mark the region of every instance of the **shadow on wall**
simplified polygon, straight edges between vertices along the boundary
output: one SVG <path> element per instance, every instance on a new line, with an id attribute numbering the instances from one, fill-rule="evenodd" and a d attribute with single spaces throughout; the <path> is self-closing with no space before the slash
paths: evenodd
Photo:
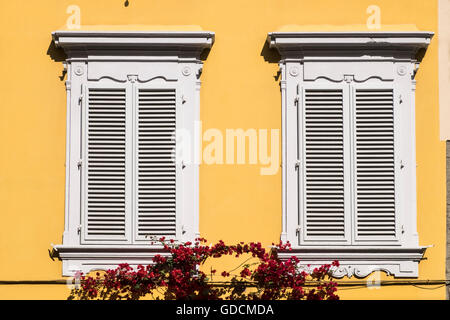
<path id="1" fill-rule="evenodd" d="M 207 60 L 207 56 L 208 57 L 211 50 L 211 48 L 208 48 L 204 49 L 200 55 L 200 60 L 204 61 Z"/>
<path id="2" fill-rule="evenodd" d="M 47 50 L 47 54 L 53 61 L 58 62 L 62 62 L 66 60 L 67 56 L 62 48 L 57 48 L 55 45 L 54 41 L 52 40 Z M 61 76 L 59 76 L 60 80 L 63 81 L 66 74 L 65 68 L 62 72 Z"/>
<path id="3" fill-rule="evenodd" d="M 281 57 L 277 50 L 269 47 L 269 45 L 267 41 L 265 41 L 262 49 L 260 55 L 265 59 L 263 60 L 269 63 L 279 63 Z M 281 74 L 279 70 L 276 75 L 272 77 L 274 77 L 275 81 L 278 81 Z"/>
<path id="4" fill-rule="evenodd" d="M 420 48 L 416 54 L 416 59 L 419 61 L 417 62 L 422 62 L 422 61 L 424 57 L 426 52 L 426 48 L 421 48 L 421 50 Z"/>

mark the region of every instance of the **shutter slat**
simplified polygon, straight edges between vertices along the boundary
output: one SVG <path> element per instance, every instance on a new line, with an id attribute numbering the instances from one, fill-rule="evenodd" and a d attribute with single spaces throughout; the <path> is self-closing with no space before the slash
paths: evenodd
<path id="1" fill-rule="evenodd" d="M 137 169 L 137 236 L 141 239 L 147 236 L 176 236 L 176 231 L 176 167 L 173 160 L 175 145 L 174 133 L 176 126 L 176 114 L 175 110 L 176 100 L 175 90 L 161 90 L 142 89 L 138 90 L 138 131 L 137 146 L 138 150 Z"/>
<path id="2" fill-rule="evenodd" d="M 304 127 L 305 185 L 305 221 L 306 225 L 305 232 L 307 237 L 313 238 L 345 239 L 344 196 L 344 161 L 343 150 L 344 146 L 343 127 L 343 95 L 342 90 L 325 90 L 305 89 L 304 114 L 305 114 Z"/>
<path id="3" fill-rule="evenodd" d="M 366 239 L 375 239 L 381 237 L 396 237 L 395 198 L 395 178 L 394 155 L 394 123 L 393 90 L 369 90 L 355 89 L 355 120 L 356 148 L 355 152 L 356 162 L 356 232 L 358 237 Z"/>
<path id="4" fill-rule="evenodd" d="M 125 152 L 126 100 L 125 89 L 96 89 L 90 88 L 88 92 L 87 137 L 87 190 L 86 235 L 87 239 L 92 238 L 109 240 L 122 239 L 125 235 Z"/>

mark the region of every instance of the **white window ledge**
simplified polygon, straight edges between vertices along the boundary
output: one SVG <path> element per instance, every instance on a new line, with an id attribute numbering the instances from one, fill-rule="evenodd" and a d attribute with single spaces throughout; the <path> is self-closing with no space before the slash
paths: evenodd
<path id="1" fill-rule="evenodd" d="M 121 263 L 127 263 L 132 267 L 136 267 L 140 264 L 145 266 L 152 263 L 152 259 L 157 255 L 165 256 L 169 256 L 169 253 L 163 251 L 162 246 L 136 245 L 103 245 L 75 246 L 55 245 L 53 255 L 63 261 L 63 276 L 73 276 L 80 271 L 85 274 L 92 271 L 114 269 Z"/>
<path id="2" fill-rule="evenodd" d="M 325 264 L 330 264 L 335 260 L 339 261 L 340 266 L 331 268 L 332 276 L 336 278 L 351 277 L 363 278 L 375 271 L 383 271 L 388 275 L 404 278 L 414 278 L 418 277 L 418 264 L 422 259 L 427 247 L 408 248 L 398 247 L 353 247 L 298 247 L 294 248 L 290 251 L 278 251 L 278 257 L 283 260 L 288 259 L 293 256 L 297 257 L 300 261 L 299 264 L 302 269 L 309 273 L 315 268 Z"/>
<path id="3" fill-rule="evenodd" d="M 334 260 L 339 260 L 340 266 L 332 269 L 332 276 L 336 278 L 351 277 L 363 278 L 375 271 L 383 271 L 388 275 L 404 278 L 413 278 L 418 277 L 418 264 L 422 259 L 427 247 L 410 248 L 392 247 L 339 247 L 329 248 L 307 247 L 297 248 L 287 251 L 281 251 L 277 252 L 279 259 L 286 260 L 293 256 L 297 257 L 300 261 L 300 268 L 309 273 L 315 268 L 325 264 L 331 264 Z M 63 276 L 74 276 L 78 270 L 84 273 L 92 271 L 114 269 L 121 263 L 127 262 L 130 266 L 135 267 L 140 264 L 145 265 L 151 264 L 155 255 L 169 256 L 169 253 L 163 251 L 161 246 L 138 246 L 134 245 L 122 246 L 101 245 L 79 246 L 72 246 L 56 245 L 54 249 L 54 255 L 63 261 L 65 271 Z"/>

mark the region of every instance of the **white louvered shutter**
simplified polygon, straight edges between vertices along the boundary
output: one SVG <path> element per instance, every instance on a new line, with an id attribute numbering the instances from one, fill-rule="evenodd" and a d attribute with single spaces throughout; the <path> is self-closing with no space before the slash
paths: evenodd
<path id="1" fill-rule="evenodd" d="M 305 89 L 303 103 L 303 131 L 303 205 L 303 224 L 302 229 L 304 234 L 303 239 L 307 241 L 347 241 L 347 235 L 345 205 L 345 165 L 344 140 L 345 136 L 344 119 L 344 89 Z"/>
<path id="2" fill-rule="evenodd" d="M 387 240 L 396 238 L 395 178 L 394 147 L 394 101 L 392 89 L 363 89 L 355 88 L 354 93 L 354 140 L 355 144 L 354 153 L 356 167 L 355 178 L 356 228 L 355 232 L 357 240 Z"/>
<path id="3" fill-rule="evenodd" d="M 176 89 L 146 89 L 140 88 L 137 92 L 138 96 L 137 103 L 137 171 L 136 175 L 137 185 L 137 204 L 136 208 L 137 216 L 135 230 L 137 240 L 148 240 L 148 236 L 175 238 L 177 232 L 176 209 L 176 165 L 174 161 L 176 118 Z"/>
<path id="4" fill-rule="evenodd" d="M 127 129 L 127 97 L 125 88 L 88 88 L 86 100 L 83 108 L 87 108 L 84 121 L 85 127 L 84 184 L 85 192 L 83 192 L 84 200 L 84 220 L 83 224 L 84 234 L 84 240 L 98 240 L 102 241 L 127 240 L 126 193 L 126 157 Z"/>

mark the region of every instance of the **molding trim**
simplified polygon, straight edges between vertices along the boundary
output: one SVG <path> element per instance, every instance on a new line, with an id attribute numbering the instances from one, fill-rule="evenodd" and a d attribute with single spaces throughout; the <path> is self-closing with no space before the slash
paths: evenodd
<path id="1" fill-rule="evenodd" d="M 52 36 L 55 43 L 56 47 L 62 47 L 70 57 L 72 52 L 77 51 L 89 52 L 87 51 L 97 50 L 101 51 L 106 50 L 110 53 L 115 50 L 118 51 L 122 50 L 139 49 L 139 55 L 144 51 L 150 51 L 163 53 L 160 55 L 171 55 L 170 52 L 178 52 L 185 56 L 199 58 L 203 50 L 211 48 L 214 42 L 215 36 L 214 32 L 165 32 L 143 31 L 53 31 Z M 133 52 L 128 52 L 124 55 L 122 51 L 121 55 L 131 56 Z"/>
<path id="2" fill-rule="evenodd" d="M 418 277 L 418 264 L 422 259 L 427 247 L 408 248 L 396 247 L 348 247 L 324 248 L 298 247 L 288 251 L 278 252 L 279 259 L 286 260 L 293 256 L 297 257 L 300 260 L 299 267 L 310 274 L 316 266 L 318 267 L 324 264 L 330 264 L 335 260 L 339 260 L 340 266 L 331 268 L 331 275 L 336 278 L 350 277 L 364 278 L 376 271 L 383 271 L 388 275 L 404 278 L 414 278 Z"/>
<path id="3" fill-rule="evenodd" d="M 80 258 L 121 258 L 125 256 L 136 258 L 146 258 L 150 255 L 163 252 L 163 246 L 137 245 L 82 245 L 78 246 L 58 245 L 54 245 L 54 254 L 61 259 Z"/>
<path id="4" fill-rule="evenodd" d="M 135 267 L 140 264 L 145 265 L 151 264 L 153 257 L 157 255 L 166 256 L 170 254 L 163 252 L 162 246 L 148 246 L 130 245 L 126 246 L 102 245 L 76 246 L 58 245 L 54 247 L 53 256 L 59 258 L 63 263 L 63 276 L 74 276 L 78 272 L 86 273 L 98 270 L 106 270 L 116 268 L 121 263 L 128 263 L 130 266 Z"/>
<path id="5" fill-rule="evenodd" d="M 318 56 L 324 53 L 323 51 L 345 51 L 357 54 L 356 50 L 381 50 L 391 54 L 397 50 L 406 51 L 415 56 L 419 49 L 427 48 L 434 34 L 433 32 L 273 32 L 268 34 L 267 41 L 271 48 L 276 48 L 280 53 L 283 58 L 298 57 L 298 51 L 303 53 L 317 51 L 314 55 Z"/>

